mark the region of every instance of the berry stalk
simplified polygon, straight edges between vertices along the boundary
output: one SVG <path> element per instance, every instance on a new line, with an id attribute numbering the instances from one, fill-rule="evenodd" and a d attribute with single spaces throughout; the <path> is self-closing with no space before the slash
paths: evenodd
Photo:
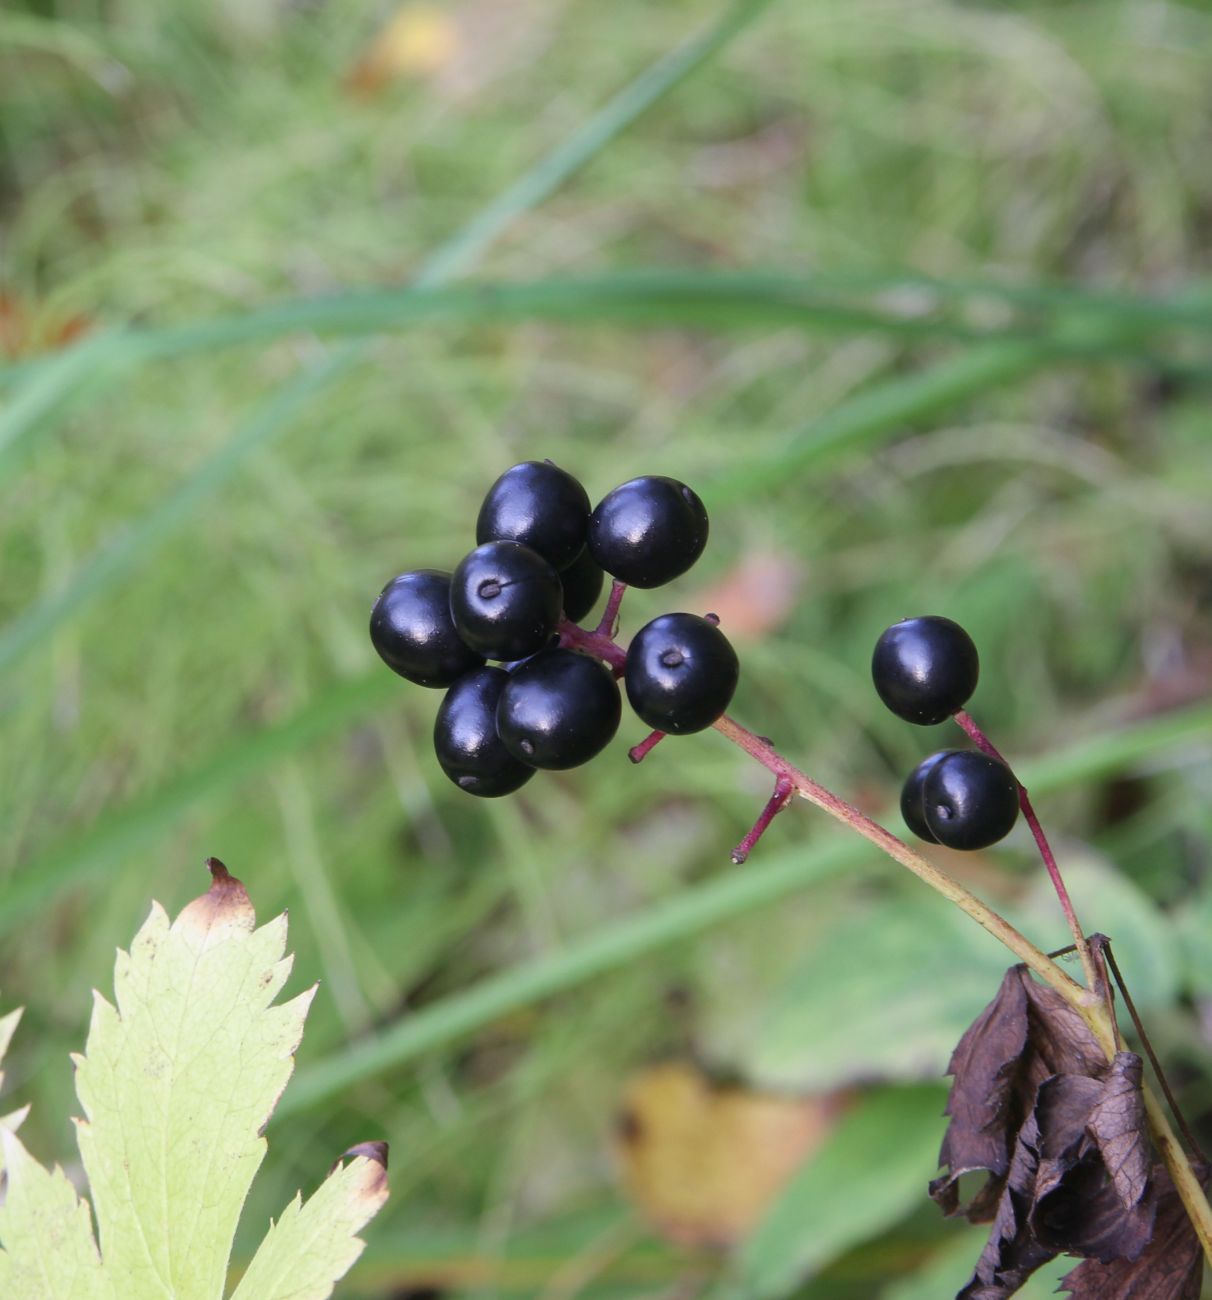
<path id="1" fill-rule="evenodd" d="M 1001 942 L 1032 970 L 1080 1010 L 1085 1003 L 1081 986 L 1006 920 L 958 882 L 924 858 L 870 817 L 814 780 L 779 754 L 769 740 L 755 734 L 725 714 L 715 724 L 715 729 L 774 774 L 776 778 L 786 780 L 794 792 L 856 831 L 956 905 Z"/>
<path id="2" fill-rule="evenodd" d="M 781 775 L 776 778 L 775 790 L 752 828 L 731 853 L 731 860 L 734 865 L 742 865 L 747 859 L 750 852 L 764 833 L 773 818 L 787 806 L 794 792 L 794 787 L 788 777 Z"/>
<path id="3" fill-rule="evenodd" d="M 1088 987 L 1097 992 L 1107 988 L 1106 976 L 1099 968 L 1080 924 L 1054 854 L 1032 805 L 1026 787 L 1015 777 L 1020 808 L 1034 838 L 1074 940 L 1074 946 L 1080 960 Z M 981 751 L 1013 770 L 1005 759 L 970 715 L 962 709 L 954 713 L 954 719 Z"/>
<path id="4" fill-rule="evenodd" d="M 639 764 L 668 733 L 654 729 L 645 739 L 634 746 L 628 752 L 628 758 L 634 764 Z"/>
<path id="5" fill-rule="evenodd" d="M 611 592 L 596 631 L 608 638 L 612 638 L 615 632 L 618 613 L 622 600 L 627 588 L 627 584 L 615 578 L 612 582 Z"/>
<path id="6" fill-rule="evenodd" d="M 601 627 L 594 630 L 587 630 L 566 619 L 562 619 L 557 626 L 561 647 L 585 652 L 597 658 L 609 666 L 617 680 L 624 675 L 627 657 L 627 651 L 615 642 L 608 632 L 602 631 Z"/>

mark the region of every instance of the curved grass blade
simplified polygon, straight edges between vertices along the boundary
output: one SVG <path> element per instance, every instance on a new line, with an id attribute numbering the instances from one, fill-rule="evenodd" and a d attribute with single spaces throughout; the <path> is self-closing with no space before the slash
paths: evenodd
<path id="1" fill-rule="evenodd" d="M 1046 341 L 1050 349 L 1072 355 L 1130 355 L 1162 367 L 1175 362 L 1163 352 L 1150 357 L 1147 348 L 1161 330 L 1212 331 L 1212 304 L 1200 295 L 1151 298 L 1084 290 L 943 281 L 909 272 L 881 275 L 848 272 L 792 277 L 774 272 L 725 272 L 652 268 L 585 277 L 560 277 L 520 283 L 448 285 L 432 280 L 426 270 L 414 285 L 390 290 L 358 290 L 280 302 L 239 314 L 177 325 L 130 329 L 117 337 L 119 355 L 130 365 L 310 332 L 328 337 L 368 335 L 407 328 L 421 322 L 506 322 L 524 319 L 702 325 L 786 324 L 840 330 L 862 330 L 969 341 Z M 974 325 L 962 314 L 974 302 L 992 301 L 1015 308 L 1014 318 L 995 325 Z M 1058 329 L 1058 323 L 1077 318 L 1100 322 L 1114 332 L 1079 339 Z M 0 369 L 0 381 L 27 379 L 54 363 L 54 358 Z"/>
<path id="2" fill-rule="evenodd" d="M 338 358 L 332 358 L 300 374 L 295 382 L 282 387 L 219 451 L 207 459 L 170 494 L 147 512 L 136 527 L 120 533 L 76 570 L 66 582 L 34 602 L 0 630 L 0 673 L 10 668 L 18 659 L 62 623 L 97 601 L 145 558 L 148 552 L 178 530 L 183 520 L 196 512 L 222 485 L 256 448 L 265 444 L 327 383 L 342 369 Z"/>

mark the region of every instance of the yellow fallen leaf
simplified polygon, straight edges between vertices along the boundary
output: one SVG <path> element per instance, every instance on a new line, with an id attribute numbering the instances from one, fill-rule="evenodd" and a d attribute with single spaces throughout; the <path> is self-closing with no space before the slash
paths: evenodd
<path id="1" fill-rule="evenodd" d="M 792 1175 L 828 1136 L 847 1101 L 843 1093 L 797 1098 L 755 1091 L 737 1085 L 716 1083 L 690 1062 L 671 1062 L 641 1071 L 628 1085 L 616 1124 L 615 1149 L 626 1192 L 643 1214 L 666 1236 L 682 1245 L 725 1248 L 743 1238 Z"/>
<path id="2" fill-rule="evenodd" d="M 458 26 L 444 10 L 434 5 L 409 3 L 400 7 L 375 37 L 351 70 L 347 82 L 350 89 L 359 94 L 372 95 L 393 79 L 404 76 L 431 76 L 445 68 L 459 53 L 461 41 Z"/>

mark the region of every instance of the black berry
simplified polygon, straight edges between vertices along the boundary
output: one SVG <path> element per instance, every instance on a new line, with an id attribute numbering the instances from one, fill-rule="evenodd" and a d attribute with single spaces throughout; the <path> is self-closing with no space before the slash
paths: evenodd
<path id="1" fill-rule="evenodd" d="M 435 750 L 441 768 L 454 783 L 468 793 L 484 797 L 494 797 L 512 793 L 533 777 L 535 769 L 512 756 L 498 737 L 496 716 L 500 695 L 509 675 L 500 668 L 482 667 L 464 675 L 448 690 L 437 712 L 433 733 Z"/>
<path id="2" fill-rule="evenodd" d="M 563 593 L 557 571 L 535 551 L 515 541 L 499 541 L 483 544 L 465 556 L 456 569 L 451 582 L 450 611 L 459 635 L 476 653 L 493 660 L 519 660 L 535 652 L 548 643 L 559 621 Z"/>
<path id="3" fill-rule="evenodd" d="M 412 682 L 429 687 L 447 687 L 468 671 L 481 665 L 484 659 L 462 641 L 455 627 L 450 610 L 451 574 L 433 569 L 422 569 L 401 574 L 386 585 L 373 607 L 370 622 L 370 636 L 376 651 L 391 669 Z"/>
<path id="4" fill-rule="evenodd" d="M 642 628 L 628 647 L 624 680 L 630 704 L 641 719 L 652 728 L 672 734 L 688 734 L 708 728 L 725 712 L 737 684 L 739 669 L 736 653 L 722 632 L 711 621 L 689 613 L 669 613 L 656 618 Z"/>
<path id="5" fill-rule="evenodd" d="M 590 509 L 589 497 L 579 481 L 549 461 L 528 461 L 514 466 L 499 477 L 485 497 L 476 524 L 477 543 L 504 540 L 521 542 L 539 554 L 559 571 L 574 563 L 584 546 Z"/>
<path id="6" fill-rule="evenodd" d="M 875 689 L 890 710 L 906 721 L 923 725 L 937 724 L 961 709 L 975 690 L 979 674 L 979 658 L 975 645 L 963 628 L 949 619 L 935 615 L 906 619 L 889 627 L 878 639 L 871 664 Z"/>
<path id="7" fill-rule="evenodd" d="M 592 610 L 601 593 L 605 576 L 603 572 L 586 547 L 569 567 L 559 573 L 563 591 L 564 616 L 572 622 L 578 622 Z"/>
<path id="8" fill-rule="evenodd" d="M 923 802 L 923 785 L 926 777 L 936 764 L 950 755 L 962 751 L 944 750 L 931 755 L 919 763 L 906 780 L 902 789 L 900 804 L 902 817 L 913 834 L 928 843 L 938 843 L 937 839 L 926 823 Z"/>
<path id="9" fill-rule="evenodd" d="M 595 561 L 618 580 L 639 588 L 652 588 L 665 584 L 688 570 L 703 552 L 709 529 L 707 513 L 699 497 L 687 485 L 668 477 L 648 476 L 633 479 L 610 492 L 596 507 L 589 519 L 588 546 Z"/>
<path id="10" fill-rule="evenodd" d="M 556 648 L 540 652 L 512 672 L 502 692 L 497 715 L 498 732 L 508 751 L 522 761 L 543 769 L 564 769 L 578 766 L 595 756 L 615 736 L 621 717 L 621 696 L 611 671 L 597 659 L 569 650 Z"/>
<path id="11" fill-rule="evenodd" d="M 1005 764 L 980 751 L 942 751 L 926 760 L 908 779 L 902 797 L 902 811 L 908 803 L 915 816 L 920 810 L 920 820 L 929 834 L 923 837 L 952 849 L 973 850 L 985 848 L 1003 838 L 1015 824 L 1019 810 L 1018 786 L 1013 774 Z M 906 811 L 906 820 L 916 832 L 920 831 Z M 911 787 L 916 785 L 921 794 L 911 794 Z"/>

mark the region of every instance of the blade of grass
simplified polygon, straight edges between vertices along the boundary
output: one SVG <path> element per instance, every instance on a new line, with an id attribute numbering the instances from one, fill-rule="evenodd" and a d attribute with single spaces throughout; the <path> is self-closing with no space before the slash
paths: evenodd
<path id="1" fill-rule="evenodd" d="M 284 432 L 304 404 L 347 372 L 364 356 L 363 344 L 348 343 L 285 383 L 243 423 L 223 446 L 119 538 L 97 552 L 60 588 L 37 601 L 0 633 L 0 672 L 49 634 L 66 617 L 99 600 L 169 536 L 180 530 L 256 450 Z M 434 287 L 467 269 L 509 227 L 585 165 L 634 120 L 719 51 L 761 13 L 772 0 L 743 0 L 731 6 L 712 27 L 661 57 L 435 251 L 420 267 L 413 284 L 422 288 Z M 61 355 L 50 370 L 30 376 L 0 421 L 0 468 L 5 451 L 30 436 L 35 428 L 48 426 L 50 415 L 79 393 L 81 378 L 98 379 L 101 362 L 122 339 L 107 335 Z"/>
<path id="2" fill-rule="evenodd" d="M 1090 317 L 1122 331 L 1190 330 L 1212 332 L 1212 304 L 1201 294 L 1152 299 L 1084 290 L 944 281 L 906 271 L 879 275 L 859 272 L 821 273 L 796 278 L 775 272 L 704 272 L 696 270 L 649 268 L 593 277 L 562 277 L 529 282 L 448 286 L 429 280 L 394 290 L 359 290 L 280 302 L 236 315 L 180 324 L 130 329 L 118 337 L 122 359 L 133 364 L 308 332 L 330 336 L 371 334 L 433 320 L 498 322 L 537 317 L 571 322 L 613 320 L 667 324 L 792 324 L 840 329 L 862 329 L 977 341 L 1040 337 L 1055 330 L 1058 319 Z M 1050 347 L 1076 355 L 1141 354 L 1142 340 L 1092 336 L 1085 340 L 1059 335 L 1048 339 Z M 976 300 L 991 300 L 1016 307 L 1019 321 L 978 327 L 941 311 Z M 0 382 L 28 376 L 53 363 L 54 358 L 0 369 Z M 932 299 L 908 305 L 896 299 L 907 291 Z"/>
<path id="3" fill-rule="evenodd" d="M 455 1042 L 505 1016 L 637 960 L 647 954 L 790 895 L 804 887 L 857 864 L 869 855 L 866 845 L 856 838 L 835 838 L 808 851 L 748 865 L 743 871 L 729 872 L 577 940 L 569 939 L 561 950 L 519 964 L 393 1024 L 376 1037 L 356 1042 L 301 1071 L 286 1093 L 276 1117 L 304 1109 L 362 1081 Z M 1025 766 L 1025 781 L 1040 792 L 1111 770 L 1188 741 L 1205 739 L 1212 727 L 1212 705 L 1205 704 L 1080 743 L 1049 761 Z"/>
<path id="4" fill-rule="evenodd" d="M 770 6 L 771 0 L 743 0 L 731 6 L 715 24 L 654 62 L 562 144 L 515 182 L 442 246 L 427 262 L 414 281 L 420 288 L 440 283 L 463 271 L 520 216 L 544 200 L 642 114 L 723 49 Z"/>

